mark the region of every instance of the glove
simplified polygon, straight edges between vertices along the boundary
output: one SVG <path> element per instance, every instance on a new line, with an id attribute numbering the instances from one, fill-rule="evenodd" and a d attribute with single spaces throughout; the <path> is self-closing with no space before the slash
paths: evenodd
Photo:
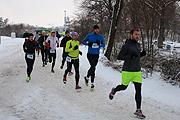
<path id="1" fill-rule="evenodd" d="M 143 48 L 143 51 L 141 53 L 141 57 L 146 56 L 146 52 Z"/>
<path id="2" fill-rule="evenodd" d="M 97 45 L 100 46 L 100 41 L 98 40 L 96 40 Z"/>
<path id="3" fill-rule="evenodd" d="M 51 49 L 51 47 L 48 48 Z"/>
<path id="4" fill-rule="evenodd" d="M 76 45 L 73 49 L 73 50 L 77 50 L 78 49 L 78 45 Z"/>
<path id="5" fill-rule="evenodd" d="M 137 53 L 135 52 L 134 51 L 131 55 L 131 58 L 135 59 L 137 57 Z"/>
<path id="6" fill-rule="evenodd" d="M 56 46 L 59 48 L 59 45 Z"/>
<path id="7" fill-rule="evenodd" d="M 38 47 L 41 48 L 40 44 Z"/>
<path id="8" fill-rule="evenodd" d="M 79 52 L 79 53 L 82 57 L 82 52 L 80 51 Z"/>
<path id="9" fill-rule="evenodd" d="M 92 47 L 92 44 L 94 43 L 91 42 L 87 44 L 89 45 L 87 46 Z"/>

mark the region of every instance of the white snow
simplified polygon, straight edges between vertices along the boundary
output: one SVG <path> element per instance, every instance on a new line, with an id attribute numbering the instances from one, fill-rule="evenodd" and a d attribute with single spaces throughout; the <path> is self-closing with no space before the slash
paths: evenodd
<path id="1" fill-rule="evenodd" d="M 57 56 L 54 74 L 50 72 L 51 64 L 49 64 L 44 68 L 42 67 L 41 56 L 36 58 L 32 74 L 32 78 L 30 82 L 26 84 L 26 65 L 22 48 L 24 40 L 19 38 L 13 39 L 7 37 L 2 37 L 2 41 L 0 45 L 0 116 L 0 120 L 89 120 L 93 119 L 98 120 L 134 120 L 138 119 L 132 114 L 135 110 L 134 87 L 131 83 L 127 90 L 116 94 L 113 100 L 109 100 L 108 95 L 112 87 L 113 87 L 121 83 L 121 74 L 109 67 L 105 67 L 103 63 L 99 62 L 96 69 L 95 87 L 95 91 L 90 91 L 90 86 L 85 86 L 83 77 L 85 76 L 89 67 L 89 64 L 86 57 L 87 47 L 81 45 L 79 49 L 83 52 L 83 56 L 80 56 L 80 85 L 82 90 L 75 91 L 75 84 L 74 75 L 67 78 L 68 81 L 66 86 L 62 82 L 64 71 L 59 69 L 61 62 L 62 50 L 61 48 L 57 49 Z M 159 73 L 154 73 L 153 76 L 143 80 L 142 93 L 143 98 L 142 101 L 142 109 L 148 120 L 176 120 L 180 119 L 180 88 L 177 86 L 173 86 L 160 79 Z M 64 67 L 66 68 L 66 63 Z"/>

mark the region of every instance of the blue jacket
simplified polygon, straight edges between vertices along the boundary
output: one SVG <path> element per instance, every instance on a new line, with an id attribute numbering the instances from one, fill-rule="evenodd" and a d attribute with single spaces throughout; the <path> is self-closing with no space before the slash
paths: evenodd
<path id="1" fill-rule="evenodd" d="M 93 48 L 89 46 L 88 47 L 88 53 L 91 54 L 100 54 L 100 48 L 103 47 L 104 49 L 105 45 L 105 44 L 103 36 L 100 34 L 96 35 L 95 33 L 90 33 L 92 34 L 88 34 L 85 39 L 84 39 L 82 43 L 85 45 L 86 45 L 91 42 L 94 43 L 96 43 L 97 39 L 100 43 L 100 46 L 97 48 Z"/>

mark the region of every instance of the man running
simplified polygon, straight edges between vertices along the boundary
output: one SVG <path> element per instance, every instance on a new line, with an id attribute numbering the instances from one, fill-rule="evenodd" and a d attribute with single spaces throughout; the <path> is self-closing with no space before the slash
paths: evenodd
<path id="1" fill-rule="evenodd" d="M 40 36 L 39 35 L 37 31 L 35 38 L 34 36 L 34 40 L 37 42 Z M 36 50 L 38 54 L 38 58 L 39 56 L 39 49 L 37 48 Z"/>
<path id="2" fill-rule="evenodd" d="M 56 37 L 59 39 L 61 37 L 59 33 L 58 32 L 57 30 L 56 33 Z"/>
<path id="3" fill-rule="evenodd" d="M 51 31 L 49 31 L 48 35 L 50 38 L 51 34 Z"/>
<path id="4" fill-rule="evenodd" d="M 33 65 L 35 60 L 35 50 L 38 46 L 38 43 L 37 42 L 33 40 L 33 35 L 31 32 L 29 35 L 29 39 L 25 41 L 23 45 L 23 49 L 25 53 L 25 58 L 27 65 L 27 76 L 28 76 L 26 80 L 28 83 L 30 81 L 31 77 L 32 76 L 30 76 L 33 69 Z"/>
<path id="5" fill-rule="evenodd" d="M 88 50 L 87 57 L 89 61 L 90 65 L 90 68 L 87 73 L 87 76 L 84 77 L 85 81 L 85 84 L 88 86 L 89 77 L 91 77 L 91 90 L 94 90 L 94 84 L 95 72 L 96 66 L 98 62 L 100 52 L 100 48 L 103 47 L 104 49 L 105 45 L 105 44 L 103 36 L 100 34 L 99 33 L 99 27 L 100 26 L 96 25 L 95 24 L 93 33 L 87 35 L 85 39 L 84 39 L 82 43 L 85 45 L 88 45 Z"/>
<path id="6" fill-rule="evenodd" d="M 62 59 L 62 66 L 61 64 L 60 68 L 63 69 L 64 64 L 66 60 L 66 58 L 68 54 L 68 53 L 65 52 L 66 43 L 70 40 L 72 40 L 71 36 L 70 38 L 70 33 L 67 29 L 66 34 L 66 35 L 62 40 L 60 46 L 61 47 L 63 47 L 63 52 L 62 57 L 63 61 Z M 70 72 L 69 71 L 69 75 L 72 75 L 74 73 Z"/>
<path id="7" fill-rule="evenodd" d="M 68 73 L 71 69 L 73 63 L 75 70 L 75 76 L 76 84 L 75 89 L 81 89 L 81 87 L 79 85 L 79 76 L 80 78 L 79 71 L 79 54 L 82 55 L 82 53 L 79 49 L 78 33 L 77 32 L 73 32 L 72 35 L 72 40 L 69 40 L 66 44 L 65 52 L 68 52 L 67 61 L 67 66 L 68 66 L 66 70 L 65 69 L 65 73 L 64 76 L 63 81 L 65 85 L 67 81 L 66 77 Z"/>
<path id="8" fill-rule="evenodd" d="M 41 51 L 42 57 L 43 66 L 44 68 L 46 64 L 47 66 L 47 57 L 48 51 L 46 46 L 45 43 L 48 36 L 47 36 L 45 31 L 43 29 L 42 34 L 42 36 L 38 39 L 38 43 L 39 43 L 41 47 Z"/>
<path id="9" fill-rule="evenodd" d="M 51 34 L 51 36 L 47 38 L 45 44 L 49 49 L 49 62 L 51 63 L 52 62 L 52 65 L 51 72 L 54 73 L 54 69 L 56 57 L 56 43 L 58 48 L 59 46 L 59 41 L 57 37 L 55 35 L 55 31 L 52 31 Z M 53 59 L 53 63 L 52 60 L 52 58 Z"/>
<path id="10" fill-rule="evenodd" d="M 139 35 L 139 31 L 138 29 L 134 29 L 130 31 L 130 39 L 127 39 L 125 44 L 123 46 L 121 50 L 117 59 L 120 60 L 124 60 L 124 64 L 122 70 L 122 84 L 117 86 L 116 88 L 112 88 L 112 89 L 109 95 L 109 98 L 112 100 L 116 92 L 125 90 L 128 86 L 130 82 L 130 81 L 134 84 L 136 93 L 135 94 L 135 98 L 137 110 L 136 111 L 134 114 L 140 118 L 144 118 L 146 117 L 142 114 L 141 105 L 141 87 L 142 83 L 141 70 L 140 59 L 141 57 L 146 55 L 146 51 L 144 49 L 141 53 L 141 48 L 139 42 L 138 44 Z"/>
<path id="11" fill-rule="evenodd" d="M 24 37 L 26 41 L 27 40 L 29 39 L 29 34 L 27 29 L 23 35 L 23 39 Z"/>

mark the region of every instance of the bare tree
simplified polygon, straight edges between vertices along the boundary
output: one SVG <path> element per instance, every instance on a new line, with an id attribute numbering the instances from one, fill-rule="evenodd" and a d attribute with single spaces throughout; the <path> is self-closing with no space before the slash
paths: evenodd
<path id="1" fill-rule="evenodd" d="M 110 60 L 112 49 L 116 33 L 117 27 L 117 25 L 120 19 L 122 12 L 124 1 L 125 0 L 116 0 L 116 2 L 113 9 L 114 9 L 113 11 L 111 24 L 110 29 L 108 40 L 107 48 L 105 54 L 105 55 L 108 59 L 109 60 Z"/>

